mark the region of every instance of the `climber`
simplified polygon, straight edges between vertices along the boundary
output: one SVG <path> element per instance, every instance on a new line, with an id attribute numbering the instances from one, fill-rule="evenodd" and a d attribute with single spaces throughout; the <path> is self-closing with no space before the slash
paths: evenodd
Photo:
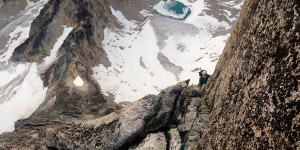
<path id="1" fill-rule="evenodd" d="M 210 78 L 210 75 L 206 73 L 208 72 L 205 70 L 201 70 L 199 73 L 200 79 L 199 77 L 199 82 L 198 86 L 202 87 L 203 85 L 207 83 L 208 78 Z"/>

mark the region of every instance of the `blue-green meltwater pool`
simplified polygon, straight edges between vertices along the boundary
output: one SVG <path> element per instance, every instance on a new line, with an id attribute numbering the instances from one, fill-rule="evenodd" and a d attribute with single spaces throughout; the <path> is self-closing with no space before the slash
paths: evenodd
<path id="1" fill-rule="evenodd" d="M 191 14 L 191 11 L 189 7 L 178 1 L 174 0 L 168 0 L 167 2 L 161 1 L 156 5 L 153 8 L 161 15 L 175 19 L 184 20 Z"/>

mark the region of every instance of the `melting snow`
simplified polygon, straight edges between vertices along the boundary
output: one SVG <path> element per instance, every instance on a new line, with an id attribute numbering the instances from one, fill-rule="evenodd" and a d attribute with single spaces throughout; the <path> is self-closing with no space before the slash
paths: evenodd
<path id="1" fill-rule="evenodd" d="M 27 4 L 26 8 L 29 8 L 35 6 L 35 3 L 28 0 L 26 0 Z"/>
<path id="2" fill-rule="evenodd" d="M 84 82 L 83 81 L 80 77 L 81 76 L 77 76 L 75 80 L 73 82 L 75 85 L 81 87 L 79 86 L 83 86 Z"/>

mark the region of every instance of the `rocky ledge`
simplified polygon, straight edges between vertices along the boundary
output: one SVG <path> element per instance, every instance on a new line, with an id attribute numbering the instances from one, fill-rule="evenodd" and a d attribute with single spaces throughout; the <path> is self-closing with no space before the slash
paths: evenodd
<path id="1" fill-rule="evenodd" d="M 197 86 L 188 86 L 189 79 L 167 88 L 157 95 L 148 95 L 141 99 L 109 114 L 103 117 L 83 122 L 79 124 L 57 124 L 34 128 L 30 130 L 25 129 L 11 133 L 6 133 L 0 136 L 0 149 L 26 148 L 31 149 L 92 149 L 104 149 L 108 150 L 119 149 L 172 149 L 176 150 L 180 148 L 185 135 L 189 129 L 196 114 L 196 107 L 199 103 L 200 97 L 203 94 Z M 195 129 L 191 132 L 187 147 L 189 149 L 196 144 L 203 131 L 205 125 L 208 121 L 208 111 L 201 111 L 195 125 Z M 202 110 L 205 110 L 205 106 L 202 106 Z"/>

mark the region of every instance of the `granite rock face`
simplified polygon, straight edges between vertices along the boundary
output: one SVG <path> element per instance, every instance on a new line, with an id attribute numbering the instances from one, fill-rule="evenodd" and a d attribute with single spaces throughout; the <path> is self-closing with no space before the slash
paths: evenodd
<path id="1" fill-rule="evenodd" d="M 169 149 L 172 150 L 180 150 L 181 146 L 181 138 L 179 132 L 177 128 L 174 128 L 169 131 L 170 139 L 170 144 Z"/>
<path id="2" fill-rule="evenodd" d="M 246 0 L 240 15 L 214 73 L 208 84 L 208 100 L 211 107 L 213 107 L 209 123 L 206 131 L 200 140 L 198 146 L 199 149 L 297 149 L 300 145 L 300 95 L 299 90 L 300 72 L 300 2 L 296 0 L 285 1 L 275 0 Z"/>

